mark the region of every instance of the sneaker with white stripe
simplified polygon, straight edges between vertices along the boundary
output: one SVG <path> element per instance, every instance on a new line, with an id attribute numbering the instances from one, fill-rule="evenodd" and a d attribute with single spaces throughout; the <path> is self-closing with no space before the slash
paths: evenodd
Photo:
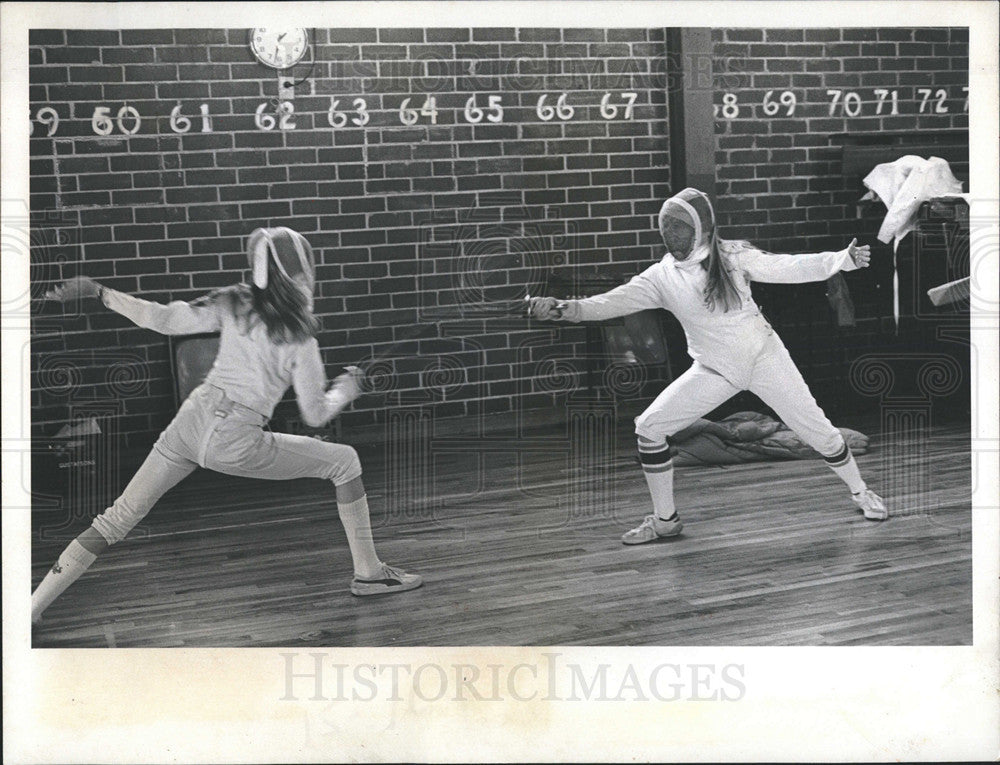
<path id="1" fill-rule="evenodd" d="M 422 576 L 415 574 L 410 574 L 382 562 L 381 571 L 373 578 L 364 578 L 354 577 L 350 586 L 351 593 L 356 596 L 367 596 L 398 593 L 418 588 L 422 585 Z"/>
<path id="2" fill-rule="evenodd" d="M 662 520 L 653 515 L 647 515 L 639 526 L 626 532 L 622 535 L 621 540 L 626 545 L 644 544 L 659 539 L 677 536 L 681 533 L 683 526 L 677 514 L 675 512 L 669 520 Z"/>

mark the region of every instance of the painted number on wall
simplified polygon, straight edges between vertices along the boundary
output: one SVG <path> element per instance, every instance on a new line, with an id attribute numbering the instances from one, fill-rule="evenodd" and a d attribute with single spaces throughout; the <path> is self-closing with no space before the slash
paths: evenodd
<path id="1" fill-rule="evenodd" d="M 502 103 L 502 97 L 498 95 L 489 95 L 486 112 L 475 104 L 477 98 L 474 94 L 466 101 L 464 109 L 464 117 L 467 122 L 474 124 L 481 122 L 484 118 L 490 122 L 494 123 L 498 123 L 502 122 L 504 113 Z"/>
<path id="2" fill-rule="evenodd" d="M 785 107 L 784 116 L 793 116 L 794 114 L 797 101 L 795 94 L 791 91 L 782 91 L 777 100 L 772 100 L 772 95 L 774 91 L 769 90 L 765 95 L 763 101 L 763 113 L 768 116 L 773 116 L 777 114 Z"/>
<path id="3" fill-rule="evenodd" d="M 136 108 L 126 104 L 115 113 L 107 106 L 96 106 L 90 120 L 94 135 L 107 136 L 115 132 L 132 135 L 140 131 L 142 119 Z M 474 94 L 453 107 L 468 124 L 501 123 L 506 119 L 503 98 L 500 94 Z M 363 127 L 371 122 L 372 114 L 365 99 L 360 97 L 349 100 L 333 97 L 326 115 L 330 128 Z M 254 113 L 252 123 L 257 130 L 296 130 L 295 105 L 290 101 L 269 100 L 258 105 Z M 440 114 L 437 95 L 405 97 L 395 111 L 397 124 L 412 126 L 422 122 L 436 126 Z M 166 120 L 171 132 L 184 134 L 196 129 L 203 133 L 214 132 L 209 103 L 200 103 L 196 113 L 191 114 L 191 108 L 177 101 Z M 572 120 L 579 115 L 580 104 L 570 104 L 570 93 L 541 94 L 535 103 L 534 116 L 543 122 Z M 635 92 L 605 92 L 596 107 L 603 120 L 634 119 L 639 94 Z M 61 120 L 53 107 L 45 106 L 29 117 L 30 131 L 34 134 L 36 122 L 47 128 L 47 136 L 55 136 Z M 790 94 L 792 106 L 794 110 L 794 95 Z"/>
<path id="4" fill-rule="evenodd" d="M 919 88 L 917 91 L 921 98 L 919 113 L 925 113 L 928 107 L 928 100 L 932 99 L 934 113 L 948 113 L 948 108 L 944 103 L 947 97 L 947 92 L 943 89 L 939 89 L 934 93 L 932 98 L 932 89 L 928 88 Z"/>
<path id="5" fill-rule="evenodd" d="M 46 135 L 50 137 L 54 135 L 58 129 L 59 121 L 59 114 L 51 107 L 41 107 L 36 114 L 35 119 L 43 125 L 48 127 Z M 34 131 L 34 123 L 29 121 L 29 135 L 33 135 Z"/>
<path id="6" fill-rule="evenodd" d="M 137 133 L 141 125 L 141 119 L 137 110 L 132 106 L 124 105 L 117 112 L 116 119 L 112 121 L 110 108 L 102 106 L 95 107 L 91 120 L 92 129 L 96 135 L 105 136 L 112 133 L 116 124 L 120 132 L 127 135 L 131 135 Z"/>
<path id="7" fill-rule="evenodd" d="M 191 120 L 181 114 L 182 105 L 178 103 L 171 112 L 170 117 L 169 124 L 172 130 L 177 133 L 186 133 L 191 129 L 192 125 Z M 212 123 L 208 105 L 204 103 L 200 104 L 201 124 L 201 132 L 205 133 L 212 132 Z"/>
<path id="8" fill-rule="evenodd" d="M 549 95 L 544 94 L 539 97 L 536 106 L 536 115 L 543 121 L 551 121 L 555 116 L 564 121 L 571 119 L 575 112 L 574 108 L 567 103 L 568 94 L 563 93 L 558 97 L 555 108 L 545 102 Z"/>
<path id="9" fill-rule="evenodd" d="M 846 91 L 839 89 L 826 90 L 828 116 L 854 117 L 876 115 L 900 115 L 900 89 L 877 88 L 872 90 L 872 98 L 865 99 L 860 91 Z M 763 96 L 760 106 L 760 114 L 766 117 L 790 117 L 795 114 L 800 102 L 795 93 L 789 90 L 781 91 L 768 90 Z M 950 110 L 946 102 L 950 98 L 945 88 L 915 88 L 910 103 L 915 104 L 914 111 L 918 114 L 947 114 Z M 738 94 L 731 92 L 722 94 L 721 104 L 714 104 L 714 115 L 729 120 L 744 116 L 754 116 L 754 110 L 750 109 L 749 113 L 742 111 Z M 964 111 L 968 111 L 968 87 L 962 87 Z"/>
<path id="10" fill-rule="evenodd" d="M 436 98 L 433 96 L 427 96 L 419 111 L 413 108 L 409 108 L 410 98 L 405 98 L 399 108 L 399 117 L 401 124 L 409 126 L 415 125 L 422 116 L 429 118 L 430 124 L 437 124 L 438 111 L 436 105 Z"/>
<path id="11" fill-rule="evenodd" d="M 606 93 L 603 97 L 600 104 L 600 113 L 603 118 L 607 120 L 614 119 L 617 115 L 619 108 L 611 103 L 612 93 Z M 634 111 L 634 105 L 637 99 L 638 94 L 634 92 L 623 92 L 621 95 L 625 102 L 625 106 L 623 114 L 623 119 L 632 119 Z"/>
<path id="12" fill-rule="evenodd" d="M 899 115 L 903 110 L 919 114 L 948 114 L 954 106 L 949 106 L 949 92 L 944 88 L 912 88 L 912 99 L 906 100 L 902 89 L 875 88 L 868 92 L 827 89 L 826 115 L 846 117 Z M 331 98 L 326 117 L 330 128 L 363 127 L 371 123 L 373 114 L 391 120 L 394 111 L 396 124 L 410 127 L 420 123 L 438 125 L 440 99 L 435 95 L 408 96 L 393 110 L 370 112 L 366 98 Z M 743 117 L 783 118 L 798 115 L 804 106 L 822 109 L 822 104 L 805 102 L 792 90 L 767 90 L 758 103 L 741 103 L 738 93 L 724 92 L 714 108 L 715 117 L 731 120 Z M 125 103 L 116 112 L 109 106 L 96 106 L 89 120 L 94 135 L 108 136 L 114 133 L 133 135 L 140 131 L 143 119 L 135 107 Z M 474 94 L 451 106 L 468 124 L 501 123 L 506 119 L 503 97 L 498 94 Z M 566 122 L 580 117 L 581 108 L 594 108 L 594 104 L 571 103 L 570 93 L 542 93 L 535 102 L 534 117 L 543 122 Z M 252 125 L 262 131 L 297 129 L 294 102 L 269 100 L 262 103 L 255 110 Z M 184 104 L 176 102 L 166 122 L 173 133 L 184 134 L 196 129 L 203 133 L 214 132 L 209 103 L 200 103 L 195 114 L 184 114 Z M 637 92 L 605 92 L 595 107 L 602 120 L 635 119 Z M 35 135 L 36 123 L 45 129 L 47 138 L 56 135 L 60 126 L 60 116 L 53 106 L 42 106 L 30 118 L 30 134 Z M 962 109 L 968 111 L 968 87 L 961 87 Z"/>
<path id="13" fill-rule="evenodd" d="M 876 114 L 882 114 L 886 99 L 890 97 L 890 109 L 889 114 L 894 115 L 898 115 L 898 90 L 889 91 L 886 89 L 875 89 L 874 93 L 877 99 L 877 103 Z"/>
<path id="14" fill-rule="evenodd" d="M 829 108 L 829 115 L 833 116 L 839 107 L 843 115 L 852 117 L 860 115 L 861 110 L 862 101 L 859 94 L 853 91 L 849 91 L 845 94 L 840 90 L 827 90 L 827 95 L 831 97 Z"/>
<path id="15" fill-rule="evenodd" d="M 271 130 L 277 126 L 282 130 L 288 130 L 295 129 L 296 125 L 293 120 L 294 112 L 294 104 L 288 101 L 281 101 L 278 106 L 275 114 L 271 114 L 268 108 L 273 106 L 267 102 L 260 104 L 255 113 L 255 122 L 257 129 L 266 131 Z"/>
<path id="16" fill-rule="evenodd" d="M 343 112 L 338 109 L 339 103 L 339 99 L 331 99 L 331 104 L 327 114 L 328 121 L 331 127 L 338 128 L 345 126 L 349 119 L 347 113 Z M 356 98 L 352 103 L 356 116 L 350 118 L 350 122 L 357 126 L 363 126 L 367 124 L 370 118 L 367 108 L 367 104 L 364 98 Z"/>

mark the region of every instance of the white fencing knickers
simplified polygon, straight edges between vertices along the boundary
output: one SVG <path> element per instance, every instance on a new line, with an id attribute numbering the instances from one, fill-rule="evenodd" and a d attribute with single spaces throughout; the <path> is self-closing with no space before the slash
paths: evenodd
<path id="1" fill-rule="evenodd" d="M 842 434 L 832 424 L 818 405 L 784 345 L 776 334 L 772 334 L 765 343 L 750 372 L 749 383 L 745 389 L 754 393 L 777 414 L 778 418 L 824 458 L 836 455 L 846 447 Z M 635 421 L 637 435 L 656 443 L 662 443 L 742 390 L 720 374 L 695 361 L 692 367 L 670 384 Z"/>
<path id="2" fill-rule="evenodd" d="M 92 525 L 110 545 L 121 541 L 148 512 L 163 494 L 199 466 L 230 475 L 278 480 L 311 477 L 328 480 L 339 486 L 361 476 L 362 468 L 355 449 L 348 445 L 325 442 L 309 437 L 270 432 L 262 429 L 268 420 L 265 416 L 228 399 L 222 389 L 205 382 L 191 393 L 174 419 L 158 439 L 147 458 L 114 504 L 95 518 Z"/>

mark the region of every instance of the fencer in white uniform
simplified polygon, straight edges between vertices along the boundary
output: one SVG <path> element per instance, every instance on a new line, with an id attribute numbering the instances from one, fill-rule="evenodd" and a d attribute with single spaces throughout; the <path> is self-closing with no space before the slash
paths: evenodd
<path id="1" fill-rule="evenodd" d="M 360 372 L 354 368 L 339 376 L 329 390 L 315 332 L 319 324 L 311 313 L 316 271 L 312 248 L 302 235 L 285 227 L 254 230 L 246 243 L 254 284 L 223 288 L 191 303 L 176 301 L 163 305 L 126 295 L 81 276 L 53 290 L 49 296 L 60 301 L 92 296 L 140 326 L 167 335 L 220 332 L 220 349 L 206 380 L 190 394 L 119 498 L 68 546 L 32 596 L 32 621 L 36 623 L 47 606 L 92 564 L 108 546 L 119 542 L 142 520 L 162 495 L 199 466 L 226 474 L 278 480 L 316 476 L 335 485 L 338 514 L 346 533 L 356 573 L 349 590 L 360 596 L 407 591 L 421 585 L 421 578 L 382 563 L 375 554 L 360 461 L 353 447 L 302 436 L 273 432 L 265 427 L 276 405 L 290 386 L 294 388 L 302 419 L 310 426 L 323 426 L 359 395 Z"/>
<path id="2" fill-rule="evenodd" d="M 869 520 L 884 520 L 888 514 L 880 497 L 866 485 L 844 439 L 817 404 L 779 336 L 765 319 L 751 294 L 749 282 L 796 283 L 824 280 L 837 273 L 869 266 L 869 247 L 852 244 L 840 251 L 784 256 L 764 252 L 746 242 L 718 238 L 711 202 L 704 193 L 690 187 L 664 202 L 659 215 L 659 227 L 668 251 L 664 257 L 624 284 L 604 294 L 579 300 L 532 299 L 530 309 L 535 318 L 575 322 L 603 320 L 657 307 L 671 311 L 682 325 L 693 365 L 656 398 L 635 421 L 640 458 L 653 500 L 654 512 L 621 538 L 625 544 L 638 544 L 680 534 L 682 525 L 673 503 L 673 450 L 671 437 L 742 390 L 752 391 L 771 407 L 783 422 L 820 454 L 849 487 L 855 504 Z"/>

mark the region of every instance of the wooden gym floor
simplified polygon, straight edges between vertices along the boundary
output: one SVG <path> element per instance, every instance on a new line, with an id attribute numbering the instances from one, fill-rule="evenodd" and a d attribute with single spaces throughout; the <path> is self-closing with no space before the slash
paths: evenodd
<path id="1" fill-rule="evenodd" d="M 887 498 L 894 516 L 881 525 L 863 520 L 837 478 L 819 461 L 767 462 L 723 468 L 677 468 L 677 503 L 686 527 L 680 538 L 641 546 L 623 546 L 618 536 L 651 511 L 645 483 L 637 466 L 628 427 L 619 422 L 607 458 L 607 481 L 593 470 L 573 470 L 564 454 L 535 450 L 521 459 L 501 451 L 485 455 L 481 482 L 467 452 L 440 454 L 435 465 L 437 501 L 422 499 L 396 510 L 387 496 L 384 448 L 360 448 L 381 559 L 425 576 L 423 589 L 383 598 L 354 598 L 348 592 L 351 564 L 331 487 L 319 481 L 265 482 L 198 471 L 164 497 L 143 524 L 142 534 L 112 548 L 46 612 L 44 622 L 32 632 L 34 647 L 525 645 L 966 645 L 972 642 L 970 461 L 968 428 L 936 427 L 919 443 L 873 432 L 872 451 L 858 458 L 863 473 L 877 489 L 896 483 Z M 34 544 L 32 580 L 36 586 L 66 542 Z"/>

